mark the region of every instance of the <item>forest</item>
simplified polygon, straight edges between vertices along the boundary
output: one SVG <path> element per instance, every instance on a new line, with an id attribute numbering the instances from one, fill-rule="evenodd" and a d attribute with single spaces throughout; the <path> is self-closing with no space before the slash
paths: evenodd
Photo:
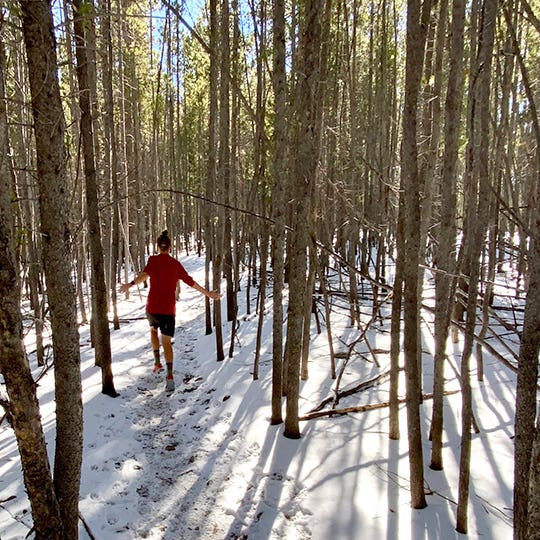
<path id="1" fill-rule="evenodd" d="M 448 342 L 463 339 L 460 359 L 461 435 L 456 531 L 467 534 L 471 444 L 475 426 L 471 373 L 483 380 L 482 352 L 496 355 L 516 374 L 515 403 L 513 529 L 516 540 L 540 538 L 540 418 L 538 414 L 538 362 L 540 343 L 540 15 L 539 0 L 207 0 L 206 4 L 181 0 L 5 0 L 0 10 L 0 352 L 2 428 L 9 422 L 17 441 L 37 539 L 77 539 L 83 415 L 78 328 L 90 324 L 96 364 L 101 368 L 103 395 L 116 397 L 110 338 L 120 325 L 118 285 L 142 269 L 162 229 L 172 233 L 175 254 L 197 254 L 205 260 L 205 288 L 221 290 L 223 298 L 205 303 L 205 332 L 215 336 L 215 361 L 226 362 L 234 356 L 241 295 L 246 295 L 246 309 L 272 321 L 272 374 L 271 425 L 282 424 L 285 438 L 301 438 L 299 403 L 300 383 L 308 378 L 311 321 L 319 312 L 328 338 L 330 378 L 339 379 L 343 361 L 331 323 L 339 308 L 363 341 L 368 327 L 383 326 L 389 333 L 389 439 L 408 438 L 412 509 L 425 508 L 423 440 L 430 437 L 430 469 L 443 470 L 445 371 Z M 49 463 L 31 364 L 54 365 L 56 416 L 54 464 Z M 427 313 L 434 338 L 433 388 L 423 387 L 420 330 Z M 510 282 L 505 299 L 524 307 L 503 315 L 497 305 L 496 279 L 504 274 Z M 420 411 L 426 392 L 434 402 L 429 435 L 421 428 Z M 23 337 L 35 334 L 35 353 L 26 354 Z M 253 369 L 256 380 L 262 336 L 259 330 Z M 398 422 L 399 403 L 406 403 L 406 427 Z M 256 305 L 250 305 L 250 288 L 258 289 Z M 399 372 L 405 375 L 405 388 L 399 388 Z M 270 293 L 272 310 L 264 309 Z"/>

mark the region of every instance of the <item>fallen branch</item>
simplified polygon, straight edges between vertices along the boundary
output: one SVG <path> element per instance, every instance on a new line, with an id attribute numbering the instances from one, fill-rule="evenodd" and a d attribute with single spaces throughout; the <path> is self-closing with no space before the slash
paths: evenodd
<path id="1" fill-rule="evenodd" d="M 325 399 L 317 406 L 311 410 L 308 414 L 315 412 L 321 411 L 327 404 L 333 401 L 337 404 L 338 401 L 342 398 L 347 397 L 361 391 L 371 388 L 384 382 L 389 378 L 390 374 L 390 370 L 386 371 L 371 380 L 365 381 L 349 389 L 337 392 L 335 396 L 329 397 Z"/>
<path id="2" fill-rule="evenodd" d="M 79 518 L 82 523 L 85 530 L 87 534 L 91 540 L 96 540 L 96 538 L 85 519 L 84 519 L 83 515 L 79 512 Z"/>
<path id="3" fill-rule="evenodd" d="M 494 510 L 496 515 L 507 525 L 512 526 L 513 518 L 512 518 L 511 510 L 509 513 L 504 512 L 511 509 L 502 509 L 496 506 L 495 505 L 479 495 L 476 495 L 477 498 L 484 502 L 483 506 L 487 513 L 489 509 L 485 507 L 489 507 Z"/>
<path id="4" fill-rule="evenodd" d="M 299 421 L 303 421 L 327 416 L 342 415 L 348 414 L 354 412 L 365 412 L 390 406 L 390 401 L 378 403 L 340 409 L 332 409 L 324 411 L 319 411 L 307 413 L 306 415 L 299 417 Z M 453 390 L 442 392 L 445 396 L 457 394 L 461 390 Z M 424 401 L 425 400 L 433 399 L 433 394 L 429 393 L 422 396 Z M 403 398 L 397 401 L 401 404 L 406 403 L 407 399 Z"/>
<path id="5" fill-rule="evenodd" d="M 517 373 L 517 367 L 510 362 L 490 344 L 487 341 L 476 334 L 473 334 L 473 339 L 484 347 L 498 360 L 509 369 L 515 373 Z M 458 322 L 452 319 L 451 325 L 459 330 L 465 334 L 465 325 Z M 429 306 L 423 304 L 422 308 L 429 312 L 433 314 L 435 313 L 435 309 Z"/>

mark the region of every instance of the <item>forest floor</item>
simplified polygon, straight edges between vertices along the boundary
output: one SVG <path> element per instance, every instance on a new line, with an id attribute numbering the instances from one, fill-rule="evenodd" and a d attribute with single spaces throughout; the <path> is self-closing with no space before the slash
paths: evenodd
<path id="1" fill-rule="evenodd" d="M 120 330 L 112 332 L 113 366 L 118 399 L 101 394 L 101 377 L 88 342 L 88 327 L 80 327 L 85 428 L 80 507 L 81 517 L 80 538 L 101 540 L 282 539 L 299 540 L 458 539 L 455 524 L 460 451 L 461 403 L 457 373 L 462 344 L 449 345 L 445 389 L 457 392 L 445 398 L 444 472 L 429 470 L 430 453 L 429 432 L 431 400 L 421 406 L 424 441 L 425 482 L 428 505 L 423 511 L 410 509 L 409 470 L 405 407 L 401 407 L 401 441 L 388 440 L 388 408 L 301 422 L 302 439 L 292 440 L 283 437 L 283 425 L 270 426 L 271 366 L 271 296 L 267 302 L 259 381 L 252 378 L 257 319 L 253 297 L 251 315 L 245 315 L 245 291 L 241 292 L 240 318 L 234 356 L 218 363 L 215 358 L 215 335 L 204 336 L 204 298 L 194 290 L 183 286 L 177 309 L 177 328 L 174 341 L 176 390 L 170 396 L 164 392 L 164 376 L 151 373 L 153 363 L 147 323 L 144 317 L 145 289 L 121 302 L 122 322 Z M 516 374 L 493 355 L 485 353 L 485 382 L 476 382 L 473 358 L 473 393 L 475 417 L 481 431 L 473 436 L 468 538 L 508 539 L 512 534 L 513 425 Z M 31 530 L 32 522 L 13 431 L 3 422 L 0 426 L 0 540 L 24 539 Z M 341 388 L 347 389 L 374 378 L 389 369 L 389 312 L 383 307 L 383 324 L 373 325 L 344 368 Z M 333 393 L 325 328 L 318 335 L 313 324 L 308 380 L 301 383 L 300 410 L 304 415 Z M 50 368 L 38 384 L 45 433 L 52 460 L 55 433 L 53 372 Z M 336 348 L 343 352 L 361 333 L 347 324 L 346 310 L 333 310 L 332 327 Z M 341 400 L 340 407 L 379 403 L 388 400 L 387 381 Z M 425 313 L 423 332 L 424 392 L 431 392 L 433 338 L 429 328 L 429 313 Z M 204 282 L 204 261 L 194 256 L 180 258 L 197 281 Z M 504 344 L 516 350 L 517 344 L 510 335 L 502 337 Z M 502 343 L 495 339 L 489 342 L 508 358 Z M 367 321 L 372 307 L 362 306 Z M 231 325 L 224 325 L 224 334 L 227 341 Z M 27 349 L 33 350 L 29 335 Z"/>

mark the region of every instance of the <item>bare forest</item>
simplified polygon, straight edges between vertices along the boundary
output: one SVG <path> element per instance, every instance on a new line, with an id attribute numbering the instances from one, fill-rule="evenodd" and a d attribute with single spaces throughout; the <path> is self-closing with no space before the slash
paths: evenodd
<path id="1" fill-rule="evenodd" d="M 389 382 L 389 437 L 408 439 L 412 508 L 426 507 L 422 440 L 429 436 L 431 469 L 442 470 L 444 370 L 448 342 L 463 338 L 460 374 L 462 409 L 457 531 L 467 534 L 471 439 L 475 424 L 471 375 L 483 379 L 482 351 L 492 354 L 517 374 L 514 437 L 514 538 L 540 538 L 540 420 L 538 416 L 538 360 L 540 340 L 540 9 L 539 0 L 207 0 L 206 4 L 181 0 L 4 0 L 0 9 L 0 372 L 0 424 L 10 424 L 17 440 L 37 539 L 77 539 L 79 486 L 82 455 L 82 414 L 79 325 L 91 325 L 96 365 L 102 369 L 102 393 L 116 398 L 110 341 L 120 326 L 118 285 L 143 268 L 161 230 L 170 230 L 177 255 L 196 253 L 205 259 L 205 287 L 222 291 L 222 300 L 206 301 L 206 334 L 215 334 L 215 361 L 227 362 L 234 354 L 239 295 L 249 295 L 239 281 L 259 289 L 259 302 L 246 308 L 273 320 L 271 424 L 283 424 L 283 437 L 300 439 L 299 386 L 309 375 L 310 322 L 315 317 L 328 338 L 330 377 L 339 381 L 344 358 L 331 325 L 340 309 L 359 336 L 346 350 L 349 357 L 371 327 L 391 334 Z M 31 366 L 54 364 L 57 436 L 53 464 L 49 464 Z M 422 384 L 420 325 L 428 313 L 435 344 L 433 388 Z M 433 401 L 430 434 L 421 429 L 419 411 L 425 398 Z M 503 310 L 493 283 L 502 275 L 509 282 Z M 23 337 L 35 332 L 36 351 L 24 351 Z M 397 407 L 406 402 L 407 424 L 400 426 Z M 405 388 L 398 387 L 398 373 L 405 372 Z M 264 310 L 267 294 L 272 294 L 272 310 Z M 253 370 L 257 378 L 259 339 Z"/>

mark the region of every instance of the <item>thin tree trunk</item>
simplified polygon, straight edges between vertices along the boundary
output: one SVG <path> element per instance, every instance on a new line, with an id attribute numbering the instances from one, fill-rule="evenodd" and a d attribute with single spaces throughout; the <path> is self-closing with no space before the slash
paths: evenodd
<path id="1" fill-rule="evenodd" d="M 218 201 L 224 200 L 225 192 L 229 187 L 230 183 L 230 89 L 229 78 L 230 60 L 229 25 L 229 0 L 222 0 L 219 24 L 219 31 L 216 27 L 216 32 L 219 36 L 218 40 L 220 52 L 220 57 L 215 60 L 219 62 L 220 79 L 219 84 L 218 151 L 218 173 L 216 179 L 214 195 Z M 225 209 L 221 206 L 216 207 L 217 221 L 214 231 L 214 246 L 212 270 L 213 274 L 213 290 L 220 290 L 223 267 L 224 253 L 231 246 L 225 246 L 225 234 L 226 224 Z M 221 300 L 217 299 L 214 303 L 214 320 L 216 339 L 216 361 L 222 361 L 225 357 L 223 345 L 223 334 L 221 304 Z"/>
<path id="2" fill-rule="evenodd" d="M 478 184 L 478 195 L 473 194 L 469 203 L 470 249 L 468 257 L 470 271 L 469 276 L 465 341 L 461 364 L 462 392 L 463 403 L 462 414 L 462 434 L 456 531 L 466 534 L 468 527 L 468 510 L 471 448 L 472 440 L 471 434 L 472 416 L 472 394 L 470 382 L 470 357 L 472 352 L 480 274 L 480 261 L 488 219 L 490 184 L 489 166 L 490 109 L 490 95 L 491 63 L 494 42 L 497 7 L 497 0 L 485 0 L 477 60 L 478 72 L 472 75 L 477 79 L 473 87 L 472 108 L 471 156 L 472 161 L 470 174 L 473 175 L 471 189 Z"/>
<path id="3" fill-rule="evenodd" d="M 104 43 L 103 66 L 103 79 L 105 114 L 104 126 L 105 130 L 105 141 L 106 153 L 110 165 L 109 174 L 110 192 L 112 212 L 110 243 L 110 257 L 109 280 L 108 284 L 111 295 L 113 314 L 113 327 L 117 331 L 120 327 L 117 305 L 117 271 L 119 260 L 119 239 L 120 235 L 119 222 L 119 196 L 118 181 L 119 171 L 116 133 L 115 128 L 114 98 L 113 87 L 113 52 L 111 26 L 112 11 L 111 0 L 102 0 L 101 4 L 102 18 L 102 34 Z"/>
<path id="4" fill-rule="evenodd" d="M 263 59 L 265 48 L 264 42 L 265 26 L 265 9 L 261 2 L 258 13 L 252 5 L 251 15 L 255 31 L 254 42 L 256 54 L 256 82 L 255 137 L 253 154 L 253 185 L 266 186 L 266 164 L 264 122 L 265 116 L 264 93 L 264 82 Z M 268 231 L 264 223 L 262 229 L 258 235 L 260 239 L 259 259 L 260 263 L 259 310 L 259 316 L 255 357 L 254 377 L 258 374 L 260 355 L 260 350 L 266 302 L 267 268 L 269 237 Z M 263 186 L 263 193 L 259 204 L 262 215 L 267 216 L 266 194 Z"/>
<path id="5" fill-rule="evenodd" d="M 208 127 L 208 146 L 207 179 L 205 188 L 207 197 L 210 201 L 215 197 L 217 169 L 217 142 L 216 129 L 218 113 L 218 88 L 219 70 L 217 54 L 210 54 L 210 63 L 209 100 Z M 205 268 L 205 288 L 210 289 L 210 262 L 213 268 L 216 264 L 215 228 L 212 220 L 213 206 L 205 205 L 205 227 L 206 245 Z M 219 33 L 218 26 L 218 15 L 217 0 L 210 0 L 209 6 L 210 26 L 210 46 L 212 51 L 216 51 Z M 206 328 L 206 335 L 212 334 L 211 302 L 206 296 L 205 300 Z M 214 313 L 221 308 L 221 302 L 217 300 L 214 304 Z M 217 351 L 217 361 L 223 360 L 223 351 L 221 357 Z M 216 348 L 220 339 L 216 337 Z M 216 284 L 214 279 L 212 286 Z"/>
<path id="6" fill-rule="evenodd" d="M 81 113 L 81 133 L 83 140 L 83 152 L 84 160 L 86 203 L 88 218 L 88 231 L 90 248 L 92 296 L 92 325 L 94 332 L 95 358 L 95 364 L 101 368 L 102 376 L 102 393 L 114 397 L 120 395 L 115 391 L 112 369 L 112 359 L 108 313 L 107 293 L 105 279 L 103 252 L 101 241 L 101 228 L 98 204 L 97 176 L 96 174 L 91 96 L 89 76 L 89 62 L 90 56 L 87 50 L 87 38 L 88 28 L 94 24 L 93 17 L 93 5 L 86 3 L 86 10 L 91 9 L 90 16 L 82 10 L 83 5 L 82 0 L 73 0 L 78 82 L 79 86 L 79 98 Z"/>
<path id="7" fill-rule="evenodd" d="M 84 231 L 82 231 L 77 240 L 76 247 L 76 266 L 77 270 L 76 275 L 76 294 L 78 301 L 78 309 L 80 316 L 81 324 L 84 325 L 88 324 L 88 319 L 86 309 L 85 307 L 86 303 L 84 291 L 84 283 L 86 279 L 86 265 L 87 261 L 85 245 L 86 235 Z M 92 346 L 94 346 L 94 341 L 95 337 L 93 328 L 91 326 L 90 330 L 90 334 Z"/>
<path id="8" fill-rule="evenodd" d="M 456 239 L 456 179 L 458 155 L 459 131 L 462 103 L 464 26 L 465 20 L 465 0 L 453 0 L 452 11 L 450 56 L 450 66 L 445 107 L 445 124 L 444 151 L 441 184 L 441 222 L 439 232 L 439 243 L 436 257 L 437 273 L 435 277 L 436 296 L 435 319 L 435 339 L 433 405 L 432 420 L 430 436 L 432 442 L 431 469 L 442 470 L 443 466 L 442 456 L 444 368 L 447 341 L 449 333 L 451 308 L 455 289 L 455 280 L 452 276 L 455 270 L 456 264 L 454 252 Z"/>
<path id="9" fill-rule="evenodd" d="M 462 234 L 463 238 L 459 249 L 457 269 L 461 275 L 458 280 L 457 294 L 453 308 L 453 317 L 458 321 L 463 321 L 465 310 L 463 298 L 467 296 L 468 280 L 463 277 L 470 275 L 470 230 L 468 204 L 473 204 L 473 197 L 468 196 L 472 193 L 476 197 L 476 189 L 470 185 L 472 181 L 469 173 L 471 169 L 472 138 L 471 134 L 474 130 L 473 121 L 473 102 L 474 87 L 478 75 L 471 75 L 477 73 L 477 50 L 479 31 L 478 27 L 481 8 L 481 0 L 472 0 L 469 17 L 468 31 L 469 41 L 468 45 L 469 53 L 468 69 L 470 74 L 467 83 L 467 134 L 469 138 L 465 152 L 465 172 L 463 182 L 463 188 L 464 194 L 462 198 L 463 216 Z M 454 326 L 453 341 L 457 343 L 459 334 Z"/>
<path id="10" fill-rule="evenodd" d="M 287 338 L 287 394 L 285 428 L 284 432 L 285 438 L 300 438 L 298 415 L 299 381 L 306 286 L 307 254 L 312 194 L 318 165 L 320 136 L 322 116 L 322 82 L 320 78 L 321 46 L 323 35 L 322 15 L 324 6 L 317 0 L 306 0 L 302 23 L 300 29 L 299 58 L 296 67 L 297 84 L 296 95 L 294 155 L 293 191 L 294 219 L 289 252 L 290 258 L 290 269 Z"/>
<path id="11" fill-rule="evenodd" d="M 399 383 L 401 340 L 401 319 L 403 299 L 403 277 L 404 255 L 403 251 L 404 239 L 404 202 L 400 196 L 398 206 L 398 212 L 396 232 L 397 257 L 395 274 L 393 286 L 391 316 L 391 333 L 390 355 L 391 369 L 390 373 L 389 412 L 389 438 L 393 440 L 400 440 L 399 409 Z"/>
<path id="12" fill-rule="evenodd" d="M 234 212 L 227 215 L 227 224 L 231 231 L 226 231 L 226 243 L 230 244 L 230 248 L 227 252 L 225 264 L 230 266 L 230 272 L 227 276 L 227 292 L 227 309 L 228 313 L 231 317 L 231 333 L 228 357 L 232 359 L 237 336 L 238 324 L 238 295 L 240 288 L 240 259 L 239 255 L 241 251 L 239 233 L 239 220 L 237 214 Z M 239 188 L 241 184 L 239 158 L 240 128 L 240 98 L 238 87 L 235 83 L 232 88 L 231 141 L 230 188 L 227 196 L 232 199 L 232 205 L 238 208 L 240 197 Z M 239 76 L 240 33 L 239 24 L 239 9 L 238 0 L 233 0 L 231 7 L 233 18 L 233 26 L 231 72 L 232 80 L 237 80 Z"/>
<path id="13" fill-rule="evenodd" d="M 311 244 L 308 250 L 309 256 L 308 261 L 308 275 L 306 283 L 306 294 L 304 300 L 304 317 L 302 343 L 301 369 L 300 376 L 303 381 L 308 380 L 309 372 L 308 367 L 311 326 L 311 316 L 313 312 L 313 295 L 316 272 L 315 257 L 315 249 Z"/>
<path id="14" fill-rule="evenodd" d="M 131 256 L 130 247 L 130 230 L 129 209 L 130 203 L 128 178 L 129 180 L 128 146 L 126 124 L 127 112 L 127 102 L 125 69 L 126 57 L 124 51 L 125 43 L 128 38 L 126 30 L 126 22 L 122 13 L 122 1 L 118 1 L 116 5 L 117 33 L 117 46 L 118 90 L 119 97 L 117 105 L 119 110 L 118 135 L 118 142 L 119 170 L 120 176 L 117 180 L 118 197 L 117 202 L 118 207 L 119 243 L 118 248 L 123 250 L 124 257 L 123 274 L 123 281 L 128 282 Z M 118 280 L 122 281 L 122 268 L 118 268 Z M 120 200 L 120 193 L 124 196 Z"/>
<path id="15" fill-rule="evenodd" d="M 411 482 L 411 506 L 416 509 L 423 508 L 427 505 L 424 490 L 424 482 L 422 436 L 420 420 L 421 384 L 419 365 L 420 351 L 418 347 L 419 319 L 420 304 L 418 296 L 420 224 L 421 216 L 419 200 L 421 185 L 418 166 L 417 129 L 417 116 L 418 100 L 424 53 L 426 27 L 421 13 L 429 13 L 430 0 L 424 0 L 423 7 L 419 0 L 409 0 L 407 12 L 406 65 L 404 109 L 403 118 L 402 167 L 404 206 L 404 259 L 403 268 L 404 288 L 403 295 L 404 317 L 404 349 L 406 380 L 409 459 Z"/>
<path id="16" fill-rule="evenodd" d="M 519 540 L 538 540 L 540 536 L 540 421 L 537 402 L 538 361 L 540 349 L 540 255 L 540 120 L 528 71 L 525 66 L 509 11 L 505 5 L 504 14 L 530 107 L 530 112 L 536 144 L 533 178 L 535 188 L 529 201 L 531 214 L 530 231 L 530 246 L 527 256 L 529 263 L 529 278 L 519 356 L 516 395 L 514 466 L 514 539 Z M 536 27 L 540 33 L 540 24 Z"/>
<path id="17" fill-rule="evenodd" d="M 272 202 L 273 234 L 273 299 L 272 372 L 272 406 L 271 425 L 282 423 L 283 363 L 283 292 L 285 237 L 284 181 L 287 153 L 287 134 L 286 111 L 287 84 L 285 66 L 285 0 L 274 0 L 273 7 L 273 73 L 272 82 L 274 93 L 274 143 L 273 166 Z"/>
<path id="18" fill-rule="evenodd" d="M 253 380 L 257 380 L 259 377 L 260 353 L 261 346 L 266 303 L 267 268 L 269 235 L 263 231 L 260 243 L 260 260 L 261 276 L 259 290 L 259 305 L 258 322 L 256 339 L 255 356 L 253 372 Z"/>

